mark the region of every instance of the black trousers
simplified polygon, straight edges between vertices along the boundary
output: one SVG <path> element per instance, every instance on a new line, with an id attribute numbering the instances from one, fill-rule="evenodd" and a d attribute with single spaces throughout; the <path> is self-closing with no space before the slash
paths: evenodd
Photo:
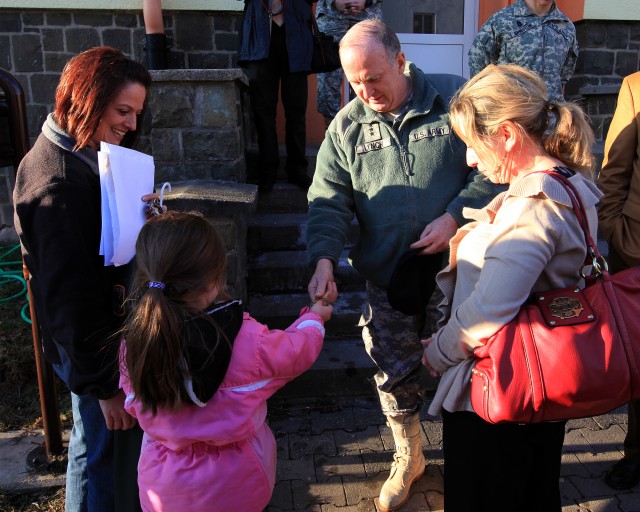
<path id="1" fill-rule="evenodd" d="M 566 422 L 558 422 L 526 425 L 512 424 L 489 424 L 472 412 L 443 412 L 444 486 L 445 512 L 561 512 L 559 484 L 562 448 Z"/>
<path id="2" fill-rule="evenodd" d="M 141 510 L 137 480 L 137 472 L 138 462 L 140 455 L 143 432 L 137 423 L 134 427 L 128 430 L 114 430 L 114 510 L 118 512 L 140 512 Z"/>
<path id="3" fill-rule="evenodd" d="M 285 29 L 272 22 L 269 59 L 250 62 L 247 69 L 250 85 L 250 96 L 258 143 L 260 160 L 259 174 L 261 179 L 267 178 L 275 181 L 279 164 L 279 156 L 276 126 L 276 119 L 279 87 L 281 89 L 281 95 L 285 116 L 285 138 L 287 158 L 285 164 L 285 170 L 290 178 L 307 172 L 307 161 L 305 156 L 306 142 L 306 113 L 308 94 L 307 73 L 290 73 L 286 41 Z"/>

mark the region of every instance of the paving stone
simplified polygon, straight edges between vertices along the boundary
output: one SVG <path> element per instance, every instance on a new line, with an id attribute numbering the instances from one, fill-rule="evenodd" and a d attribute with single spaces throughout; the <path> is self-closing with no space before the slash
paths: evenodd
<path id="1" fill-rule="evenodd" d="M 342 397 L 334 399 L 289 399 L 270 402 L 270 424 L 275 433 L 278 452 L 276 485 L 266 512 L 376 512 L 374 500 L 387 477 L 393 458 L 391 430 L 385 425 L 382 415 L 373 425 L 364 425 L 376 416 L 379 405 L 369 398 Z M 591 421 L 576 420 L 568 425 L 562 463 L 560 485 L 563 512 L 640 512 L 640 485 L 628 491 L 614 491 L 603 482 L 602 476 L 611 464 L 619 459 L 627 416 L 623 412 L 595 418 Z M 438 420 L 429 418 L 422 421 L 424 439 L 431 442 L 423 447 L 427 462 L 424 476 L 414 484 L 410 501 L 397 512 L 427 512 L 444 510 L 441 424 Z M 12 443 L 20 453 L 31 448 L 30 437 L 18 433 L 5 435 L 7 439 L 0 449 L 0 468 L 10 468 L 11 461 L 3 461 L 13 452 L 5 448 Z M 365 414 L 372 415 L 356 429 L 356 420 Z M 8 476 L 21 478 L 18 471 L 12 470 Z M 54 485 L 45 479 L 39 485 Z M 6 484 L 7 488 L 18 485 L 14 482 Z"/>
<path id="2" fill-rule="evenodd" d="M 600 428 L 593 418 L 581 418 L 568 421 L 566 427 L 567 431 L 578 429 L 587 428 L 594 430 L 598 430 Z"/>
<path id="3" fill-rule="evenodd" d="M 640 486 L 637 486 L 633 489 L 636 491 L 626 494 L 618 494 L 617 497 L 619 501 L 622 510 L 632 512 L 632 511 L 636 512 L 640 511 Z"/>
<path id="4" fill-rule="evenodd" d="M 318 482 L 326 482 L 336 475 L 341 476 L 348 476 L 359 479 L 363 479 L 367 476 L 365 470 L 363 459 L 360 454 L 352 454 L 350 455 L 341 455 L 333 457 L 328 457 L 320 455 L 315 456 L 314 461 L 315 459 L 316 478 Z"/>
<path id="5" fill-rule="evenodd" d="M 371 426 L 365 430 L 353 432 L 341 431 L 335 431 L 335 441 L 338 454 L 345 454 L 355 452 L 360 453 L 366 451 L 378 451 L 385 450 L 380 436 L 380 432 L 376 426 Z"/>
<path id="6" fill-rule="evenodd" d="M 347 505 L 341 478 L 337 476 L 325 482 L 306 482 L 299 480 L 292 481 L 292 487 L 294 510 L 310 510 L 306 507 L 318 504 L 316 511 L 320 512 L 320 504 L 331 503 L 339 507 Z"/>
<path id="7" fill-rule="evenodd" d="M 350 506 L 342 507 L 337 507 L 332 504 L 325 505 L 321 505 L 321 511 L 324 512 L 376 512 L 376 508 L 372 500 L 361 500 L 358 504 Z"/>
<path id="8" fill-rule="evenodd" d="M 607 428 L 613 424 L 618 424 L 626 433 L 628 420 L 627 411 L 628 409 L 626 405 L 618 409 L 609 414 L 593 417 L 594 421 L 602 428 Z"/>
<path id="9" fill-rule="evenodd" d="M 621 508 L 619 500 L 615 497 L 609 497 L 594 499 L 588 501 L 580 502 L 578 506 L 582 507 L 574 509 L 582 512 L 586 511 L 591 512 L 609 512 L 622 510 L 624 512 L 638 512 L 640 509 L 629 509 Z"/>
<path id="10" fill-rule="evenodd" d="M 368 399 L 359 399 L 354 404 L 354 413 L 356 424 L 359 429 L 370 426 L 376 426 L 385 423 L 385 417 L 382 413 L 379 402 L 377 398 L 370 398 Z"/>
<path id="11" fill-rule="evenodd" d="M 324 454 L 325 456 L 332 457 L 337 454 L 336 444 L 333 431 L 327 431 L 317 435 L 313 436 L 294 434 L 288 435 L 289 445 L 289 455 L 291 459 L 296 459 L 306 455 Z"/>
<path id="12" fill-rule="evenodd" d="M 441 465 L 429 464 L 426 467 L 424 476 L 420 480 L 420 484 L 419 489 L 425 491 L 442 491 L 444 482 L 443 475 L 443 469 Z"/>
<path id="13" fill-rule="evenodd" d="M 582 434 L 598 453 L 603 452 L 619 453 L 622 447 L 626 433 L 621 427 L 620 425 L 611 425 L 610 427 L 603 429 L 596 430 L 582 429 Z"/>
<path id="14" fill-rule="evenodd" d="M 294 459 L 280 460 L 277 466 L 276 477 L 276 481 L 287 480 L 299 480 L 310 481 L 315 480 L 315 473 L 314 460 L 312 455 L 308 455 L 298 459 Z"/>
<path id="15" fill-rule="evenodd" d="M 588 509 L 584 508 L 574 503 L 568 505 L 562 506 L 562 512 L 589 512 Z"/>
<path id="16" fill-rule="evenodd" d="M 612 493 L 612 489 L 600 478 L 584 478 L 576 476 L 574 477 L 570 477 L 571 482 L 574 484 L 585 500 L 591 500 L 595 498 L 599 498 L 613 494 Z"/>
<path id="17" fill-rule="evenodd" d="M 385 480 L 389 471 L 393 458 L 393 451 L 382 451 L 380 452 L 363 453 L 362 457 L 364 464 L 366 473 L 369 478 L 372 478 L 384 473 L 383 481 Z"/>
<path id="18" fill-rule="evenodd" d="M 275 432 L 284 433 L 311 433 L 310 413 L 314 408 L 307 403 L 301 403 L 295 402 L 291 403 L 287 400 L 271 399 L 268 404 L 269 415 L 268 416 L 270 428 Z"/>
<path id="19" fill-rule="evenodd" d="M 279 461 L 287 461 L 291 458 L 289 455 L 289 442 L 288 435 L 276 435 L 277 456 Z"/>
<path id="20" fill-rule="evenodd" d="M 412 487 L 412 493 L 409 499 L 406 504 L 397 510 L 397 512 L 418 512 L 431 511 L 431 509 L 424 494 L 420 492 L 415 492 Z"/>
<path id="21" fill-rule="evenodd" d="M 373 500 L 378 496 L 381 487 L 386 478 L 379 477 L 377 478 L 359 478 L 349 475 L 343 475 L 342 478 L 347 504 L 351 506 L 356 506 L 364 504 L 367 506 L 371 506 L 375 507 Z"/>
<path id="22" fill-rule="evenodd" d="M 425 493 L 426 499 L 429 506 L 429 510 L 433 512 L 444 512 L 444 495 L 442 492 L 430 491 Z"/>
<path id="23" fill-rule="evenodd" d="M 29 461 L 40 457 L 44 458 L 44 437 L 35 431 L 29 432 L 12 431 L 0 433 L 0 489 L 6 489 L 23 492 L 37 492 L 46 488 L 64 486 L 65 478 L 64 473 L 38 471 Z"/>
<path id="24" fill-rule="evenodd" d="M 591 476 L 598 477 L 602 477 L 616 461 L 620 458 L 619 454 L 605 451 L 599 452 L 590 451 L 588 452 L 577 452 L 576 456 L 582 465 L 583 464 Z"/>
<path id="25" fill-rule="evenodd" d="M 266 512 L 287 512 L 294 511 L 299 512 L 297 511 L 310 512 L 321 512 L 321 506 L 316 504 L 310 504 L 307 508 L 301 509 L 294 508 L 293 506 L 289 508 L 282 508 L 270 506 L 266 509 Z"/>
<path id="26" fill-rule="evenodd" d="M 442 445 L 442 424 L 440 420 L 430 419 L 432 420 L 422 421 L 422 427 L 426 435 L 429 445 Z"/>
<path id="27" fill-rule="evenodd" d="M 576 504 L 580 500 L 585 498 L 585 496 L 581 494 L 580 490 L 575 486 L 570 477 L 561 477 L 559 483 L 560 492 L 562 503 L 563 505 L 572 504 Z"/>
<path id="28" fill-rule="evenodd" d="M 563 477 L 576 476 L 580 476 L 584 478 L 588 478 L 592 476 L 591 475 L 586 468 L 580 461 L 574 453 L 563 453 L 562 457 L 561 476 Z"/>
<path id="29" fill-rule="evenodd" d="M 276 509 L 287 510 L 291 510 L 293 505 L 293 499 L 291 486 L 291 482 L 287 480 L 284 480 L 276 483 L 272 497 L 270 501 L 270 505 L 267 510 L 271 511 L 271 510 L 275 511 Z"/>
<path id="30" fill-rule="evenodd" d="M 575 429 L 566 432 L 564 441 L 563 450 L 566 453 L 589 452 L 592 448 L 582 433 L 580 429 Z"/>
<path id="31" fill-rule="evenodd" d="M 444 461 L 444 457 L 443 453 L 442 446 L 428 446 L 430 447 L 423 448 L 423 452 L 428 464 L 443 465 Z"/>
<path id="32" fill-rule="evenodd" d="M 339 429 L 350 431 L 355 431 L 355 420 L 352 409 L 342 410 L 341 414 L 335 414 L 335 411 L 330 411 L 326 412 L 320 411 L 312 411 L 310 416 L 311 418 L 311 426 L 312 434 L 317 434 L 326 430 Z"/>

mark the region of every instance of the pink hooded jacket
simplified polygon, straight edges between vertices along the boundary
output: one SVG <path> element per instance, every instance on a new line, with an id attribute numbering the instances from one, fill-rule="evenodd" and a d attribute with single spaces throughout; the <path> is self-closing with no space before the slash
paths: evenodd
<path id="1" fill-rule="evenodd" d="M 135 399 L 125 368 L 121 372 L 120 384 L 127 396 L 125 407 L 138 421 L 145 434 L 138 469 L 138 481 L 142 510 L 158 512 L 212 512 L 219 511 L 260 512 L 269 503 L 275 482 L 276 468 L 276 444 L 273 434 L 265 422 L 267 411 L 266 401 L 281 387 L 308 369 L 319 355 L 324 337 L 323 321 L 317 314 L 306 312 L 285 330 L 270 330 L 244 313 L 242 326 L 234 342 L 230 364 L 221 386 L 204 407 L 186 403 L 176 414 L 161 410 L 154 417 L 150 411 L 142 412 L 140 402 Z"/>

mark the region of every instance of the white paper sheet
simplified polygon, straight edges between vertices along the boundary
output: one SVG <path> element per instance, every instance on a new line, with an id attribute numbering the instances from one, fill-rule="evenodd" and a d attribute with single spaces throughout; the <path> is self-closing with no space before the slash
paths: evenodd
<path id="1" fill-rule="evenodd" d="M 135 254 L 135 243 L 140 230 L 145 222 L 145 204 L 140 197 L 153 191 L 154 183 L 154 164 L 151 156 L 129 149 L 102 142 L 98 156 L 101 188 L 102 230 L 100 254 L 104 255 L 105 265 L 122 265 L 128 263 Z"/>

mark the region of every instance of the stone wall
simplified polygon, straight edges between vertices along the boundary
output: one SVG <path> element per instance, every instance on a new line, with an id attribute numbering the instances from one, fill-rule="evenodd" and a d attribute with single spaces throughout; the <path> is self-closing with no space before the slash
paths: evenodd
<path id="1" fill-rule="evenodd" d="M 47 114 L 52 108 L 55 88 L 64 63 L 75 54 L 96 45 L 105 44 L 115 46 L 136 60 L 144 61 L 145 32 L 141 10 L 114 13 L 29 10 L 0 9 L 0 66 L 12 72 L 22 84 L 26 96 L 29 128 L 32 139 L 36 137 Z M 581 51 L 575 75 L 567 85 L 567 96 L 581 103 L 591 117 L 599 144 L 595 152 L 600 150 L 615 108 L 617 92 L 623 77 L 640 69 L 640 22 L 622 22 L 585 20 L 576 24 Z M 187 12 L 173 11 L 164 15 L 164 23 L 169 42 L 169 66 L 174 69 L 227 69 L 236 67 L 237 30 L 242 14 L 238 12 Z M 242 163 L 222 154 L 226 149 L 226 142 L 213 149 L 205 149 L 203 154 L 182 154 L 181 164 L 171 158 L 177 140 L 165 134 L 166 145 L 143 137 L 141 151 L 162 155 L 162 179 L 184 178 L 189 170 L 194 172 L 193 178 L 213 177 L 243 181 Z M 10 176 L 0 175 L 0 223 L 10 224 L 10 195 L 6 189 L 13 182 Z M 248 104 L 240 97 L 230 99 L 236 106 Z M 234 123 L 245 115 L 245 126 L 249 126 L 246 111 L 233 118 Z M 145 134 L 157 128 L 147 124 Z M 161 116 L 162 102 L 154 113 Z M 237 141 L 238 145 L 246 144 L 246 139 Z M 201 163 L 189 160 L 198 157 Z"/>
<path id="2" fill-rule="evenodd" d="M 29 128 L 32 139 L 36 137 L 48 112 L 52 110 L 55 89 L 64 64 L 77 53 L 98 45 L 108 45 L 116 47 L 132 58 L 141 62 L 145 61 L 145 32 L 141 9 L 129 12 L 78 12 L 0 9 L 0 66 L 15 75 L 25 91 L 28 113 Z M 243 14 L 238 12 L 187 12 L 173 11 L 163 16 L 166 33 L 169 41 L 169 67 L 176 69 L 224 69 L 236 67 L 237 41 L 237 24 Z"/>
<path id="3" fill-rule="evenodd" d="M 568 97 L 581 103 L 591 118 L 597 140 L 604 141 L 615 109 L 618 91 L 623 77 L 640 70 L 640 22 L 593 21 L 587 20 L 576 23 L 580 53 L 575 74 L 568 84 L 566 92 Z"/>
<path id="4" fill-rule="evenodd" d="M 143 123 L 143 136 L 137 149 L 154 156 L 157 164 L 156 181 L 211 178 L 243 182 L 246 177 L 245 150 L 249 124 L 246 80 L 236 67 L 237 43 L 237 24 L 243 14 L 236 12 L 182 12 L 174 11 L 163 17 L 169 44 L 168 60 L 173 72 L 153 72 L 158 82 L 153 84 L 150 94 L 149 111 Z M 112 45 L 139 62 L 145 62 L 145 30 L 141 11 L 110 13 L 105 12 L 21 11 L 0 8 L 0 67 L 8 70 L 18 79 L 25 93 L 29 131 L 32 143 L 39 134 L 46 115 L 53 109 L 55 89 L 64 64 L 77 53 L 98 45 Z M 0 240 L 14 240 L 11 192 L 13 185 L 13 168 L 0 168 Z M 217 69 L 217 72 L 198 72 L 200 77 L 185 85 L 185 75 L 174 72 L 183 69 Z"/>
<path id="5" fill-rule="evenodd" d="M 157 70 L 151 72 L 153 81 L 149 96 L 149 114 L 138 149 L 154 156 L 156 182 L 190 179 L 219 179 L 240 182 L 246 182 L 246 161 L 245 154 L 250 130 L 248 89 L 248 81 L 243 71 L 237 68 L 217 70 Z"/>
<path id="6" fill-rule="evenodd" d="M 204 180 L 183 180 L 175 183 L 171 191 L 165 193 L 165 202 L 170 210 L 189 211 L 199 211 L 213 224 L 224 240 L 228 251 L 227 260 L 227 290 L 233 298 L 242 299 L 246 304 L 248 295 L 246 283 L 247 271 L 247 235 L 248 225 L 247 220 L 250 214 L 254 212 L 257 204 L 257 185 L 233 183 L 228 181 Z"/>

